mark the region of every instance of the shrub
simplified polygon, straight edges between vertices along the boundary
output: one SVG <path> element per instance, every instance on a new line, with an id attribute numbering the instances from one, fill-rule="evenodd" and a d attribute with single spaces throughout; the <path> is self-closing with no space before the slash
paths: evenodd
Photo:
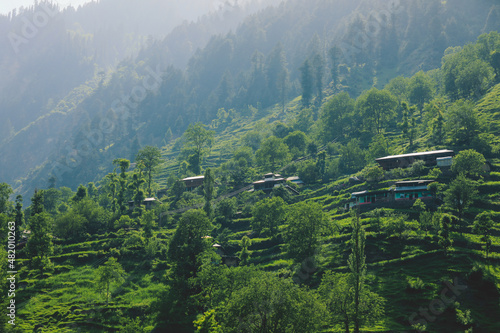
<path id="1" fill-rule="evenodd" d="M 425 289 L 425 284 L 418 276 L 417 278 L 407 277 L 407 291 L 419 292 Z"/>
<path id="2" fill-rule="evenodd" d="M 419 161 L 416 161 L 411 165 L 410 170 L 411 174 L 417 176 L 423 175 L 425 168 L 425 162 L 421 160 L 417 160 Z"/>

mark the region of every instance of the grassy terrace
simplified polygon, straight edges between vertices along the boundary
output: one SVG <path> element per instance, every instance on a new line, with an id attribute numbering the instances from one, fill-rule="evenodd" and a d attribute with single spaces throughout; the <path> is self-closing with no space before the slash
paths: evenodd
<path id="1" fill-rule="evenodd" d="M 164 247 L 175 230 L 175 224 L 171 223 L 157 232 L 163 248 L 150 257 L 143 246 L 132 246 L 124 248 L 121 253 L 112 250 L 122 246 L 131 231 L 114 233 L 99 236 L 92 240 L 76 244 L 56 244 L 56 254 L 51 258 L 55 265 L 54 272 L 42 280 L 37 280 L 33 272 L 28 276 L 27 261 L 23 263 L 20 275 L 19 306 L 20 327 L 27 332 L 39 327 L 51 328 L 45 332 L 72 332 L 75 327 L 85 327 L 91 332 L 117 331 L 125 324 L 120 318 L 124 315 L 138 315 L 151 313 L 154 302 L 166 287 L 162 282 L 167 267 Z M 445 287 L 444 281 L 452 281 L 458 277 L 468 288 L 453 306 L 458 306 L 461 310 L 473 308 L 473 317 L 478 318 L 494 331 L 500 331 L 500 324 L 494 318 L 500 311 L 495 295 L 495 285 L 500 288 L 500 228 L 493 229 L 491 257 L 485 260 L 480 237 L 471 233 L 469 217 L 487 207 L 491 209 L 500 206 L 500 199 L 496 193 L 500 192 L 500 173 L 493 171 L 480 187 L 481 197 L 467 213 L 465 222 L 453 230 L 454 247 L 447 255 L 440 249 L 435 232 L 410 232 L 401 237 L 380 232 L 369 212 L 363 213 L 362 218 L 367 230 L 366 250 L 369 282 L 373 289 L 386 299 L 386 320 L 372 327 L 370 331 L 409 330 L 408 317 L 437 298 Z M 323 238 L 317 260 L 312 271 L 303 282 L 314 288 L 319 284 L 323 272 L 327 270 L 347 271 L 346 263 L 349 252 L 350 226 L 347 219 L 349 215 L 342 208 L 349 193 L 367 188 L 368 184 L 351 184 L 344 178 L 334 183 L 313 186 L 295 199 L 319 202 L 335 225 Z M 252 239 L 250 264 L 265 270 L 291 274 L 297 268 L 284 252 L 284 245 L 281 237 L 262 237 L 252 233 L 249 216 L 235 220 L 227 226 L 230 230 L 227 249 L 235 253 L 240 250 L 239 241 L 245 234 Z M 127 273 L 126 281 L 120 285 L 113 285 L 109 306 L 106 306 L 105 297 L 96 289 L 95 276 L 97 268 L 112 254 L 117 256 Z M 449 308 L 427 327 L 433 331 L 442 331 L 444 325 L 454 322 L 453 313 Z M 144 326 L 153 328 L 152 317 L 144 317 Z M 409 209 L 403 209 L 410 219 L 417 219 L 417 215 Z M 379 183 L 376 188 L 388 188 L 393 180 Z M 415 288 L 409 287 L 416 279 L 420 280 Z"/>

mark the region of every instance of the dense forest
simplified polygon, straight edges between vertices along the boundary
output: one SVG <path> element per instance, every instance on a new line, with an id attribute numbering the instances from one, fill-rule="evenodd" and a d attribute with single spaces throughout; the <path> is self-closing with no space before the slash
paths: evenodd
<path id="1" fill-rule="evenodd" d="M 289 1 L 258 7 L 230 4 L 191 23 L 184 22 L 159 39 L 140 41 L 143 31 L 123 46 L 135 48 L 129 56 L 116 62 L 99 57 L 93 36 L 81 44 L 62 19 L 52 28 L 64 50 L 54 59 L 51 48 L 34 51 L 9 78 L 14 90 L 24 80 L 28 90 L 16 94 L 2 88 L 2 105 L 26 107 L 1 143 L 0 224 L 2 238 L 0 278 L 11 282 L 2 286 L 2 306 L 16 316 L 0 316 L 0 332 L 496 332 L 500 330 L 500 224 L 500 34 L 499 7 L 495 1 Z M 454 158 L 442 162 L 414 159 L 407 165 L 387 167 L 381 159 L 387 156 L 444 151 Z M 100 3 L 58 15 L 85 16 L 85 11 L 108 12 Z M 415 184 L 421 187 L 419 194 L 388 199 Z M 70 73 L 50 74 L 57 66 L 42 59 L 58 62 L 57 69 L 72 68 Z M 10 59 L 5 55 L 1 69 L 8 68 Z M 52 104 L 41 108 L 49 95 Z M 37 6 L 26 11 L 37 14 Z M 16 14 L 3 22 L 14 22 Z"/>

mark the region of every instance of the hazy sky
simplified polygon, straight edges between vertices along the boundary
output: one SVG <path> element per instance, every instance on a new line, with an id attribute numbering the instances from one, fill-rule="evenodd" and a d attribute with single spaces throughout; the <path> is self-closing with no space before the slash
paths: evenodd
<path id="1" fill-rule="evenodd" d="M 0 0 L 0 14 L 6 14 L 13 10 L 14 8 L 18 8 L 22 6 L 26 7 L 34 4 L 34 0 Z M 54 0 L 51 2 L 59 4 L 62 9 L 69 5 L 73 5 L 73 7 L 77 7 L 82 4 L 92 2 L 92 0 Z"/>

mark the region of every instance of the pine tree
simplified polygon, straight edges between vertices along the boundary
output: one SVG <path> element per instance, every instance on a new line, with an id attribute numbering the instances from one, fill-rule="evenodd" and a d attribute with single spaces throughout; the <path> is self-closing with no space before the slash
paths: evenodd
<path id="1" fill-rule="evenodd" d="M 44 201 L 43 190 L 39 190 L 35 189 L 35 191 L 34 195 L 31 200 L 32 204 L 31 207 L 31 211 L 30 215 L 33 216 L 37 214 L 41 213 L 44 211 L 44 207 L 43 203 Z"/>
<path id="2" fill-rule="evenodd" d="M 121 172 L 119 181 L 120 187 L 117 198 L 117 205 L 120 212 L 123 213 L 126 211 L 125 201 L 127 178 L 126 171 L 129 167 L 130 165 L 130 161 L 126 159 L 115 159 L 112 164 L 119 166 Z"/>
<path id="3" fill-rule="evenodd" d="M 325 66 L 323 57 L 319 54 L 316 54 L 313 58 L 312 63 L 313 61 L 315 87 L 317 94 L 316 105 L 319 105 L 318 106 L 322 104 L 323 96 L 323 88 L 324 72 L 324 68 Z"/>
<path id="4" fill-rule="evenodd" d="M 15 214 L 14 218 L 15 222 L 15 226 L 16 228 L 15 233 L 17 241 L 21 240 L 20 228 L 24 220 L 24 214 L 22 209 L 23 205 L 23 199 L 22 195 L 17 195 L 15 202 Z"/>
<path id="5" fill-rule="evenodd" d="M 243 236 L 240 243 L 241 249 L 239 256 L 242 265 L 247 265 L 251 254 L 248 248 L 251 244 L 251 239 L 246 236 Z"/>
<path id="6" fill-rule="evenodd" d="M 329 50 L 328 54 L 330 58 L 330 64 L 331 78 L 333 82 L 334 86 L 334 92 L 339 82 L 339 66 L 341 63 L 342 52 L 340 48 L 339 47 L 335 45 Z"/>
<path id="7" fill-rule="evenodd" d="M 312 98 L 314 84 L 313 82 L 312 67 L 309 60 L 306 60 L 303 64 L 299 69 L 301 73 L 300 77 L 300 81 L 302 90 L 302 104 L 305 108 L 309 106 Z"/>
<path id="8" fill-rule="evenodd" d="M 453 217 L 447 214 L 443 214 L 439 222 L 439 227 L 438 236 L 439 240 L 438 243 L 445 251 L 445 253 L 448 253 L 449 248 L 452 246 L 453 242 L 450 235 Z"/>
<path id="9" fill-rule="evenodd" d="M 359 333 L 359 329 L 361 321 L 360 314 L 360 304 L 361 294 L 363 290 L 364 280 L 366 274 L 365 253 L 365 242 L 366 238 L 365 231 L 359 217 L 359 212 L 356 212 L 351 224 L 352 228 L 351 241 L 351 247 L 352 251 L 348 260 L 348 266 L 351 272 L 354 294 L 354 314 L 353 318 L 354 326 L 354 333 Z"/>
<path id="10" fill-rule="evenodd" d="M 212 214 L 211 200 L 212 200 L 214 192 L 214 179 L 210 168 L 209 168 L 205 171 L 204 178 L 204 185 L 203 183 L 204 189 L 204 195 L 205 201 L 204 210 L 208 217 L 210 218 Z"/>

